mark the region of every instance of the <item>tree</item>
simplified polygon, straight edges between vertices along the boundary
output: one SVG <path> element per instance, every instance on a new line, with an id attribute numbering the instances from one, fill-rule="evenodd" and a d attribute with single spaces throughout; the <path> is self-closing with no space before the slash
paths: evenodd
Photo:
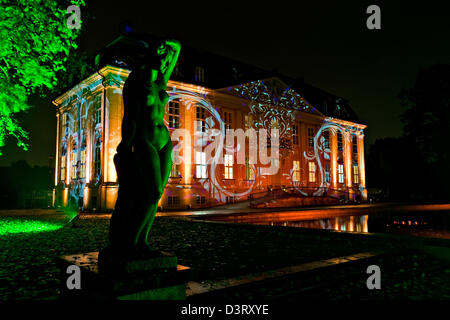
<path id="1" fill-rule="evenodd" d="M 45 90 L 53 90 L 58 83 L 58 77 L 66 70 L 65 66 L 71 52 L 77 48 L 76 39 L 80 32 L 79 28 L 70 29 L 67 25 L 68 14 L 67 9 L 69 5 L 83 6 L 85 0 L 66 0 L 62 1 L 46 0 L 0 0 L 0 141 L 0 148 L 4 146 L 8 136 L 14 137 L 17 141 L 17 145 L 27 151 L 27 143 L 28 133 L 22 129 L 14 114 L 29 109 L 28 96 L 36 92 L 45 96 Z"/>
<path id="2" fill-rule="evenodd" d="M 402 115 L 402 120 L 405 124 L 404 129 L 404 138 L 408 140 L 411 146 L 409 153 L 409 160 L 425 164 L 417 169 L 425 173 L 426 177 L 425 182 L 429 194 L 439 198 L 448 198 L 450 194 L 450 150 L 448 146 L 450 139 L 450 66 L 441 64 L 432 66 L 419 72 L 413 87 L 409 89 L 404 89 L 400 95 L 402 104 L 408 108 Z"/>

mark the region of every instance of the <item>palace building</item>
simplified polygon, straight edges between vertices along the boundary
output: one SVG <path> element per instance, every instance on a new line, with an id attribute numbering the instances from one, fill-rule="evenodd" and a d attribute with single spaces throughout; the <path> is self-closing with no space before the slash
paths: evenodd
<path id="1" fill-rule="evenodd" d="M 177 66 L 168 84 L 169 102 L 166 106 L 165 120 L 174 146 L 174 164 L 160 206 L 164 209 L 178 209 L 197 208 L 247 200 L 255 206 L 292 204 L 331 203 L 341 200 L 366 200 L 364 157 L 364 130 L 367 126 L 362 124 L 344 99 L 304 83 L 302 79 L 294 79 L 276 73 L 266 71 L 183 45 Z M 88 210 L 110 211 L 114 208 L 118 189 L 117 176 L 113 161 L 117 146 L 121 139 L 121 124 L 123 113 L 122 89 L 130 71 L 131 53 L 123 48 L 130 45 L 126 37 L 121 37 L 102 51 L 97 58 L 98 71 L 52 101 L 57 108 L 57 129 L 55 175 L 53 201 L 55 206 L 76 205 Z M 214 153 L 210 157 L 206 149 L 215 143 Z M 262 151 L 269 158 L 264 164 L 260 160 Z M 261 130 L 265 129 L 269 136 L 262 139 Z M 257 132 L 256 141 L 251 135 L 246 133 Z M 252 152 L 252 148 L 258 149 L 259 156 Z"/>

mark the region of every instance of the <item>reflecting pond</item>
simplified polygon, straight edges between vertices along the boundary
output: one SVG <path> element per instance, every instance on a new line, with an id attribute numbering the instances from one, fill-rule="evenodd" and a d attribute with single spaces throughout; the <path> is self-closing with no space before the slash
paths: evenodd
<path id="1" fill-rule="evenodd" d="M 361 212 L 344 210 L 322 210 L 291 211 L 266 213 L 235 214 L 210 216 L 203 218 L 208 220 L 241 223 L 304 228 L 335 230 L 345 232 L 359 232 L 366 233 L 371 232 L 392 233 L 403 233 L 450 238 L 450 211 L 431 210 L 429 211 L 387 209 L 383 211 L 358 210 Z"/>

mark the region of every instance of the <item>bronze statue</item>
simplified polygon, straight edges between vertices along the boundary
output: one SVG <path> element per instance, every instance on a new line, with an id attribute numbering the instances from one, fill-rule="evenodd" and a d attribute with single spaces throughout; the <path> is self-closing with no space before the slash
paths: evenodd
<path id="1" fill-rule="evenodd" d="M 109 236 L 110 243 L 109 250 L 129 256 L 134 255 L 145 256 L 153 252 L 149 245 L 148 236 L 157 211 L 158 202 L 164 191 L 172 167 L 172 144 L 168 130 L 164 123 L 164 113 L 169 97 L 166 91 L 168 81 L 176 64 L 180 50 L 180 42 L 173 40 L 160 40 L 155 43 L 148 43 L 148 52 L 140 64 L 133 69 L 125 83 L 123 92 L 124 106 L 124 114 L 122 122 L 122 138 L 114 158 L 119 183 L 118 198 L 111 218 Z"/>

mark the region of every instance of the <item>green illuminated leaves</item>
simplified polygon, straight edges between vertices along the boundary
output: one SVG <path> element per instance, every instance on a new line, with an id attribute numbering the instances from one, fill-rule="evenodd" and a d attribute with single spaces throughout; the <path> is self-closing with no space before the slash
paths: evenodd
<path id="1" fill-rule="evenodd" d="M 37 90 L 52 89 L 58 84 L 58 73 L 65 70 L 63 63 L 67 60 L 70 52 L 77 48 L 75 41 L 81 30 L 68 28 L 66 22 L 67 15 L 66 10 L 69 5 L 84 6 L 84 0 L 67 0 L 63 1 L 45 0 L 0 0 L 0 140 L 0 147 L 4 146 L 7 137 L 12 136 L 17 140 L 17 145 L 25 150 L 27 146 L 26 141 L 28 136 L 14 117 L 14 114 L 31 108 L 27 102 L 28 96 Z"/>

